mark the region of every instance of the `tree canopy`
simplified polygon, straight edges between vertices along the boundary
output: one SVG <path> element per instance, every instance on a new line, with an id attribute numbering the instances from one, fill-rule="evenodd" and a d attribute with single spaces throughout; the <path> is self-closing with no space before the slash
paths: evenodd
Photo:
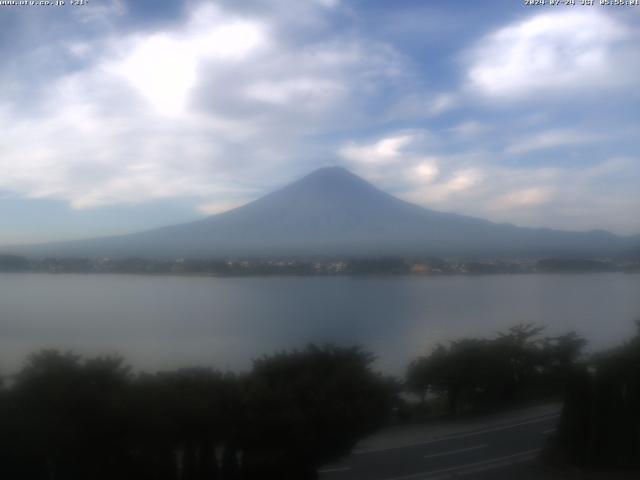
<path id="1" fill-rule="evenodd" d="M 449 345 L 438 344 L 432 352 L 413 361 L 408 367 L 406 375 L 406 388 L 419 396 L 424 401 L 429 393 L 446 399 L 450 414 L 456 414 L 482 408 L 492 408 L 520 400 L 559 392 L 562 388 L 564 376 L 580 356 L 586 341 L 573 332 L 555 337 L 542 337 L 545 328 L 531 324 L 518 324 L 492 338 L 464 338 L 450 342 Z"/>
<path id="2" fill-rule="evenodd" d="M 12 479 L 123 479 L 148 480 L 236 479 L 296 479 L 315 478 L 317 466 L 348 453 L 357 440 L 383 423 L 390 413 L 396 391 L 395 385 L 372 370 L 373 355 L 358 348 L 310 345 L 303 350 L 277 353 L 257 359 L 251 371 L 240 376 L 207 368 L 190 368 L 167 372 L 134 374 L 120 357 L 84 358 L 74 353 L 46 350 L 31 355 L 17 374 L 12 386 L 0 391 L 0 463 Z"/>

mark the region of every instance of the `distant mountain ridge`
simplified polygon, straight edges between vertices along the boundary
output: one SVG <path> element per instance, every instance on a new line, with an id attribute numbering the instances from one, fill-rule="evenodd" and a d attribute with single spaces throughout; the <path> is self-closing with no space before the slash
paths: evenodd
<path id="1" fill-rule="evenodd" d="M 84 240 L 53 243 L 5 249 L 11 253 L 59 256 L 217 257 L 284 256 L 371 256 L 375 255 L 414 256 L 538 256 L 561 255 L 615 255 L 640 245 L 640 237 L 621 237 L 605 231 L 571 232 L 548 229 L 522 228 L 507 224 L 498 224 L 477 218 L 431 210 L 397 199 L 341 167 L 326 167 L 318 170 L 289 185 L 233 210 L 192 222 L 164 227 L 133 234 Z"/>

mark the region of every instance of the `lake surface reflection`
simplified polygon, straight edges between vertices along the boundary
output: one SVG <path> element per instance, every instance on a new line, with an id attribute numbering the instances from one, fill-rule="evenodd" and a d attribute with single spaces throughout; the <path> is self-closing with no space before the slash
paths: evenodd
<path id="1" fill-rule="evenodd" d="M 588 338 L 592 350 L 614 345 L 635 331 L 633 320 L 640 317 L 640 274 L 583 274 L 470 276 L 288 277 L 216 278 L 170 276 L 1 274 L 0 279 L 0 371 L 7 373 L 20 365 L 26 354 L 43 347 L 69 348 L 87 354 L 120 353 L 136 367 L 153 370 L 191 365 L 207 365 L 238 370 L 249 367 L 252 359 L 275 350 L 301 347 L 310 342 L 331 342 L 361 345 L 379 355 L 378 367 L 389 373 L 401 373 L 409 360 L 435 344 L 465 335 L 489 335 L 521 321 L 547 325 L 549 335 L 574 329 Z"/>

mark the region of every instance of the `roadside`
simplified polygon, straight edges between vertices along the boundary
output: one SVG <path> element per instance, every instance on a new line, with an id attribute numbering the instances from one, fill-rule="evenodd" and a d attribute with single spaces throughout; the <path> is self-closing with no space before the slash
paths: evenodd
<path id="1" fill-rule="evenodd" d="M 502 425 L 512 424 L 535 418 L 558 415 L 562 407 L 561 403 L 546 404 L 510 410 L 504 412 L 488 415 L 428 421 L 419 423 L 395 426 L 384 429 L 358 443 L 352 454 L 370 453 L 377 451 L 411 446 L 440 439 L 461 433 L 477 431 Z"/>
<path id="2" fill-rule="evenodd" d="M 321 480 L 443 480 L 453 478 L 464 478 L 484 480 L 544 480 L 630 480 L 637 477 L 627 472 L 582 472 L 576 469 L 563 469 L 547 466 L 540 459 L 540 455 L 549 436 L 555 432 L 561 409 L 561 404 L 555 403 L 516 409 L 498 414 L 454 420 L 442 420 L 388 428 L 360 442 L 350 456 L 337 463 L 323 467 L 319 472 Z"/>

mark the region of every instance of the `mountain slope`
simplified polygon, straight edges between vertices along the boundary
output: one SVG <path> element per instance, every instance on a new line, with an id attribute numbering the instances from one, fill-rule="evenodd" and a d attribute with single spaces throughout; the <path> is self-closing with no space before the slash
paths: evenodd
<path id="1" fill-rule="evenodd" d="M 194 222 L 170 226 L 130 235 L 34 246 L 20 250 L 33 254 L 100 256 L 190 257 L 284 255 L 459 255 L 610 255 L 632 247 L 634 241 L 602 231 L 584 232 L 568 232 L 546 229 L 519 228 L 512 225 L 498 224 L 476 218 L 434 211 L 402 201 L 382 191 L 341 167 L 331 167 L 318 170 L 281 189 L 239 208 Z"/>

